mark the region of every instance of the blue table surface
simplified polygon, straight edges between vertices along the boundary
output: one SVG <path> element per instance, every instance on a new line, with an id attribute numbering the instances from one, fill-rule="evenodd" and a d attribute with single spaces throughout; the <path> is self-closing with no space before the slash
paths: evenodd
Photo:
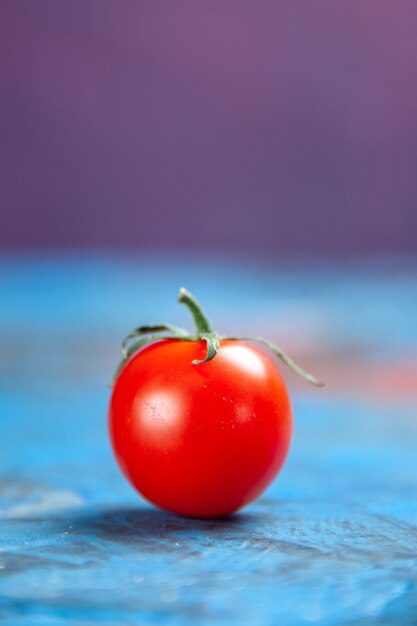
<path id="1" fill-rule="evenodd" d="M 0 258 L 0 435 L 1 447 L 0 500 L 0 624 L 9 625 L 178 624 L 299 625 L 417 624 L 417 264 L 415 259 L 348 264 L 310 262 L 273 264 L 241 262 L 224 258 L 182 258 L 157 253 L 140 257 L 72 255 Z M 130 488 L 114 462 L 107 436 L 108 383 L 118 359 L 120 338 L 139 322 L 168 321 L 189 326 L 188 313 L 176 304 L 177 290 L 183 284 L 199 296 L 219 330 L 264 334 L 279 342 L 328 382 L 323 391 L 311 388 L 283 369 L 293 400 L 295 431 L 290 457 L 276 481 L 258 501 L 231 518 L 211 521 L 184 519 L 152 508 Z"/>

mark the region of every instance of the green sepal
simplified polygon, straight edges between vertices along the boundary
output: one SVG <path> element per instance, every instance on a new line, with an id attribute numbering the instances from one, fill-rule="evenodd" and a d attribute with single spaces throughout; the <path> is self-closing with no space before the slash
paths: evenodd
<path id="1" fill-rule="evenodd" d="M 162 334 L 153 334 L 143 337 L 137 341 L 132 344 L 125 352 L 123 358 L 119 364 L 116 370 L 113 379 L 113 383 L 121 371 L 132 355 L 142 347 L 150 343 L 165 339 L 174 339 L 179 338 L 174 335 L 170 333 L 164 333 Z"/>
<path id="2" fill-rule="evenodd" d="M 282 350 L 282 349 L 271 342 L 261 337 L 255 336 L 253 337 L 248 336 L 244 337 L 226 337 L 223 339 L 236 340 L 241 340 L 252 341 L 261 343 L 267 347 L 294 372 L 312 384 L 318 387 L 323 387 L 324 383 L 315 378 L 314 376 L 302 368 Z"/>
<path id="3" fill-rule="evenodd" d="M 209 361 L 213 359 L 216 355 L 219 347 L 220 341 L 218 334 L 214 332 L 204 333 L 200 335 L 200 339 L 206 341 L 207 350 L 207 354 L 204 360 L 193 360 L 192 363 L 198 365 Z"/>
<path id="4" fill-rule="evenodd" d="M 132 339 L 139 336 L 146 335 L 157 332 L 168 331 L 178 338 L 189 338 L 190 336 L 189 332 L 186 330 L 170 324 L 168 323 L 163 323 L 155 325 L 144 325 L 137 328 L 130 332 L 124 339 L 122 343 L 122 354 L 126 357 L 128 356 L 131 349 L 127 347 L 128 342 Z M 136 345 L 137 341 L 134 345 L 132 346 Z"/>

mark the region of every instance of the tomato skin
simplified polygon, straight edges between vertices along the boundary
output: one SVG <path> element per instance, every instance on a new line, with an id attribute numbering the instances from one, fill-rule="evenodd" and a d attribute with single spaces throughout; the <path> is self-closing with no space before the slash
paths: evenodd
<path id="1" fill-rule="evenodd" d="M 109 413 L 109 430 L 114 453 L 124 473 L 135 488 L 148 500 L 159 507 L 183 515 L 197 517 L 216 517 L 230 514 L 252 501 L 262 493 L 283 465 L 289 448 L 292 432 L 292 414 L 286 386 L 272 359 L 252 344 L 236 340 L 223 340 L 214 360 L 197 365 L 191 361 L 205 358 L 206 346 L 204 341 L 186 341 L 166 339 L 147 346 L 128 361 L 117 378 L 111 397 Z"/>

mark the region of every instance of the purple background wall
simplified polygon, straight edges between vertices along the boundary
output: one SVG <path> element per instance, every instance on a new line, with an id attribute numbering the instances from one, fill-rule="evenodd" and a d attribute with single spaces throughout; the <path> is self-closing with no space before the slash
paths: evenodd
<path id="1" fill-rule="evenodd" d="M 413 0 L 392 2 L 362 0 L 342 2 L 305 0 L 202 2 L 98 1 L 72 0 L 67 2 L 2 0 L 0 7 L 0 203 L 1 213 L 0 244 L 3 248 L 95 246 L 142 248 L 150 246 L 245 250 L 250 252 L 350 254 L 374 252 L 417 251 L 417 3 Z"/>

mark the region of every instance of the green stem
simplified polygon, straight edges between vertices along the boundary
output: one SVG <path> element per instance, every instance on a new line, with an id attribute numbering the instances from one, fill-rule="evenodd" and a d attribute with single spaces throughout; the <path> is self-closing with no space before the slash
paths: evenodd
<path id="1" fill-rule="evenodd" d="M 187 306 L 191 313 L 193 317 L 196 327 L 198 337 L 204 334 L 209 334 L 213 333 L 211 326 L 208 320 L 203 312 L 201 307 L 193 295 L 184 288 L 181 288 L 179 293 L 178 302 L 183 303 Z"/>
<path id="2" fill-rule="evenodd" d="M 296 373 L 312 384 L 318 386 L 323 386 L 323 383 L 304 370 L 289 357 L 276 345 L 261 337 L 221 337 L 213 330 L 200 305 L 193 295 L 184 288 L 180 288 L 178 301 L 185 304 L 193 316 L 196 328 L 196 335 L 192 336 L 185 330 L 169 324 L 158 324 L 141 326 L 135 329 L 125 337 L 122 346 L 123 359 L 116 372 L 115 379 L 128 360 L 134 353 L 147 344 L 158 340 L 171 339 L 186 341 L 197 341 L 202 340 L 206 342 L 207 350 L 206 358 L 199 360 L 192 360 L 193 364 L 198 365 L 212 360 L 217 354 L 221 339 L 234 340 L 246 340 L 260 342 L 266 346 Z M 129 345 L 130 340 L 139 337 L 137 341 Z"/>

